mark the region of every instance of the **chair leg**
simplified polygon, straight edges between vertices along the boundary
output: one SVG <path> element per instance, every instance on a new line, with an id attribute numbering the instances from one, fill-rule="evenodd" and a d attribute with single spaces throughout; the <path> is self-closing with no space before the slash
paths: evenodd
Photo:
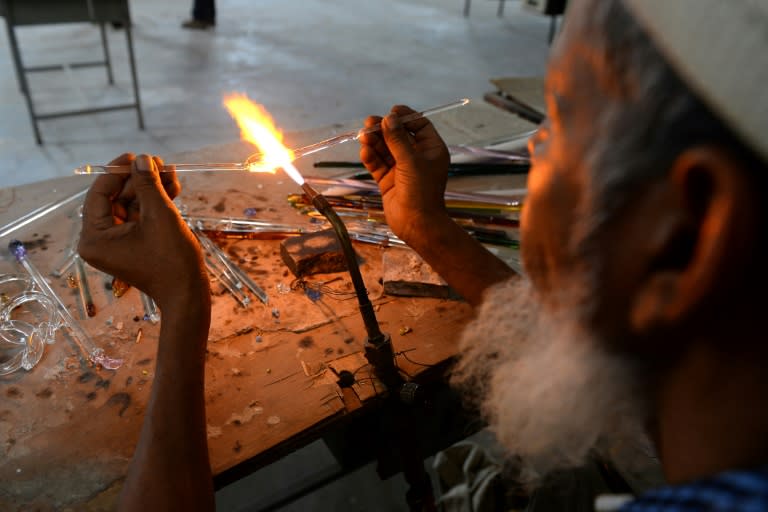
<path id="1" fill-rule="evenodd" d="M 27 80 L 14 27 L 11 20 L 11 13 L 7 13 L 6 22 L 10 43 L 12 55 L 21 91 L 24 95 L 27 107 L 37 144 L 42 145 L 42 140 L 33 103 L 29 86 Z"/>
<path id="2" fill-rule="evenodd" d="M 465 0 L 464 10 L 463 13 L 464 17 L 468 17 L 470 13 L 470 10 L 471 0 Z"/>
<path id="3" fill-rule="evenodd" d="M 107 72 L 108 82 L 110 85 L 114 85 L 114 81 L 113 70 L 110 55 L 107 36 L 106 34 L 105 23 L 101 21 L 100 26 L 100 30 L 102 43 L 104 54 L 105 61 L 105 65 Z"/>
<path id="4" fill-rule="evenodd" d="M 141 105 L 139 90 L 138 79 L 136 69 L 133 47 L 132 30 L 131 23 L 127 21 L 125 29 L 129 54 L 129 60 L 136 107 L 138 120 L 139 129 L 144 130 L 145 127 Z"/>
<path id="5" fill-rule="evenodd" d="M 497 17 L 503 17 L 505 2 L 505 0 L 499 0 L 499 5 L 497 11 Z"/>

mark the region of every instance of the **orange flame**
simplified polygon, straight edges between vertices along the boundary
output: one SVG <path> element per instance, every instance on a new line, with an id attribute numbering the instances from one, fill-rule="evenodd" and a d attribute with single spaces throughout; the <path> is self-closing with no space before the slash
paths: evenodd
<path id="1" fill-rule="evenodd" d="M 241 138 L 253 144 L 259 149 L 260 155 L 259 160 L 249 163 L 250 172 L 273 172 L 280 167 L 292 167 L 293 153 L 282 144 L 283 136 L 279 129 L 275 126 L 273 119 L 264 107 L 251 101 L 245 94 L 237 93 L 231 93 L 224 96 L 224 105 L 241 129 Z"/>

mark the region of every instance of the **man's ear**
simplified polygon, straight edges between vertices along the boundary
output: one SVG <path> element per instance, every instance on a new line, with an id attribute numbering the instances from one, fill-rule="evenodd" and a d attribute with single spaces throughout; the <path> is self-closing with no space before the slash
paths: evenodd
<path id="1" fill-rule="evenodd" d="M 758 213 L 757 195 L 747 169 L 725 149 L 714 146 L 698 146 L 686 150 L 676 158 L 665 178 L 660 184 L 662 199 L 657 203 L 664 209 L 648 216 L 655 225 L 648 226 L 650 258 L 630 305 L 630 326 L 640 336 L 678 325 L 710 308 L 713 302 L 735 284 L 749 259 L 750 249 L 757 237 Z"/>

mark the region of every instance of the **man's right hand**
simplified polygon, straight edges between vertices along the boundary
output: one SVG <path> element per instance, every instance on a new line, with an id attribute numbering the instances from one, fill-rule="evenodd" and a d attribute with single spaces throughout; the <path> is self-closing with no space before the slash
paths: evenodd
<path id="1" fill-rule="evenodd" d="M 430 229 L 450 220 L 445 208 L 444 198 L 449 162 L 448 149 L 430 121 L 424 117 L 402 125 L 398 118 L 416 112 L 407 106 L 395 106 L 385 119 L 373 116 L 366 119 L 365 126 L 369 127 L 381 122 L 382 132 L 367 133 L 361 137 L 360 159 L 380 186 L 387 223 L 396 235 L 409 244 L 425 238 Z"/>
<path id="2" fill-rule="evenodd" d="M 492 254 L 451 219 L 445 207 L 444 197 L 450 158 L 445 144 L 429 120 L 421 118 L 402 125 L 397 118 L 416 112 L 407 107 L 397 105 L 386 118 L 370 117 L 365 121 L 368 128 L 382 122 L 381 134 L 374 132 L 360 136 L 361 147 L 360 154 L 361 160 L 378 183 L 382 193 L 386 219 L 393 232 L 413 249 L 462 296 L 473 305 L 479 305 L 487 288 L 512 276 L 513 272 L 507 265 Z"/>
<path id="3" fill-rule="evenodd" d="M 145 155 L 123 155 L 111 163 L 117 165 L 131 164 L 132 170 L 129 175 L 104 175 L 97 178 L 88 193 L 83 208 L 83 222 L 78 252 L 91 265 L 140 289 L 152 297 L 162 309 L 174 304 L 192 300 L 201 303 L 209 300 L 209 284 L 199 245 L 173 204 L 171 199 L 181 190 L 175 172 L 159 172 L 162 160 Z"/>

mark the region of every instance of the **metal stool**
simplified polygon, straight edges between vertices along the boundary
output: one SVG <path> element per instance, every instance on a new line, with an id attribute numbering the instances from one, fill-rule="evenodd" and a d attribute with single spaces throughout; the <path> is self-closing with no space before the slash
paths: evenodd
<path id="1" fill-rule="evenodd" d="M 541 13 L 550 17 L 550 25 L 548 41 L 551 45 L 555 35 L 557 26 L 557 17 L 564 14 L 566 6 L 567 0 L 523 0 L 524 5 L 533 8 Z M 465 0 L 463 15 L 468 18 L 470 12 L 471 0 Z M 499 4 L 497 10 L 497 16 L 502 17 L 504 12 L 505 0 L 499 0 Z"/>
<path id="2" fill-rule="evenodd" d="M 127 0 L 0 0 L 0 16 L 5 17 L 12 55 L 20 88 L 25 97 L 26 102 L 37 143 L 42 144 L 38 121 L 57 118 L 91 114 L 124 109 L 135 109 L 137 113 L 139 129 L 144 129 L 144 125 L 133 48 L 130 13 Z M 93 108 L 63 111 L 40 114 L 36 112 L 26 74 L 32 72 L 72 69 L 101 66 L 106 66 L 108 83 L 114 84 L 112 68 L 105 26 L 109 22 L 119 22 L 123 24 L 126 35 L 134 97 L 134 102 Z M 99 24 L 104 55 L 104 60 L 29 67 L 24 67 L 14 27 L 20 26 L 90 22 Z"/>

